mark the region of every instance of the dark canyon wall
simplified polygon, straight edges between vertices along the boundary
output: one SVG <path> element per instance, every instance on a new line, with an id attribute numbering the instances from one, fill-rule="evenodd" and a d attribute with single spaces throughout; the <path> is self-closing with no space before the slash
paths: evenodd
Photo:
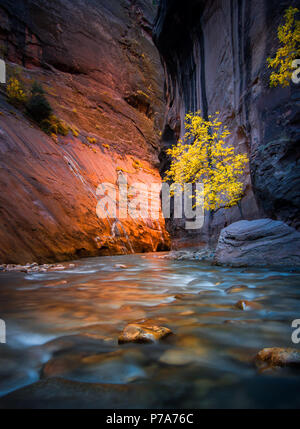
<path id="1" fill-rule="evenodd" d="M 245 195 L 241 203 L 241 210 L 237 207 L 229 211 L 219 210 L 215 215 L 212 223 L 215 239 L 222 227 L 244 217 L 249 220 L 264 217 L 282 220 L 299 229 L 300 184 L 299 147 L 299 107 L 300 89 L 293 84 L 287 89 L 269 87 L 269 71 L 266 65 L 266 58 L 274 54 L 278 48 L 277 27 L 281 23 L 285 9 L 291 5 L 299 5 L 298 1 L 248 0 L 161 0 L 154 33 L 154 40 L 160 52 L 165 69 L 167 106 L 161 153 L 162 169 L 166 169 L 169 161 L 164 150 L 174 144 L 183 132 L 183 120 L 186 112 L 200 110 L 206 115 L 220 111 L 224 122 L 232 133 L 229 141 L 240 151 L 249 153 L 250 167 L 245 180 Z M 179 237 L 207 241 L 207 223 L 201 234 L 187 234 L 183 229 L 182 222 L 172 222 L 171 231 Z"/>
<path id="2" fill-rule="evenodd" d="M 68 259 L 79 256 L 162 250 L 169 247 L 169 238 L 162 219 L 155 221 L 148 219 L 98 219 L 96 212 L 97 201 L 96 190 L 99 184 L 105 182 L 116 184 L 120 175 L 127 173 L 130 182 L 160 183 L 158 152 L 164 111 L 163 74 L 158 52 L 152 41 L 152 25 L 158 8 L 148 0 L 0 0 L 0 58 L 6 59 L 9 73 L 16 73 L 28 89 L 34 80 L 41 82 L 56 115 L 76 131 L 53 139 L 45 134 L 19 110 L 6 103 L 5 85 L 0 85 L 0 263 L 42 262 Z"/>

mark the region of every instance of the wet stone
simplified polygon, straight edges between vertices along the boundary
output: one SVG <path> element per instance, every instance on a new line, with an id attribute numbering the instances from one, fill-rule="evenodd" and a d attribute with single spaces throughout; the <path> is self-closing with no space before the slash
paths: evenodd
<path id="1" fill-rule="evenodd" d="M 265 348 L 258 353 L 256 357 L 256 363 L 258 367 L 264 366 L 273 368 L 276 367 L 296 367 L 300 368 L 300 351 L 294 349 L 288 348 Z"/>
<path id="2" fill-rule="evenodd" d="M 237 308 L 244 311 L 257 310 L 261 309 L 262 308 L 261 304 L 260 304 L 256 302 L 251 301 L 241 300 L 236 304 L 236 308 Z"/>
<path id="3" fill-rule="evenodd" d="M 4 264 L 0 266 L 0 271 L 7 272 L 14 272 L 35 273 L 44 273 L 49 271 L 47 270 L 54 271 L 61 271 L 65 270 L 65 267 L 59 264 L 47 264 L 39 265 L 35 262 L 33 263 L 27 263 L 26 265 L 8 264 Z"/>
<path id="4" fill-rule="evenodd" d="M 239 325 L 256 324 L 262 323 L 261 322 L 261 320 L 257 319 L 258 320 L 253 320 L 250 319 L 246 320 L 226 320 L 225 319 L 224 324 Z"/>
<path id="5" fill-rule="evenodd" d="M 243 292 L 249 289 L 247 286 L 243 285 L 236 285 L 238 286 L 233 286 L 225 290 L 227 291 L 224 291 L 228 294 L 232 294 L 239 293 Z"/>
<path id="6" fill-rule="evenodd" d="M 169 350 L 164 353 L 160 358 L 159 361 L 165 364 L 177 366 L 182 366 L 190 364 L 194 362 L 195 360 L 195 356 L 191 353 L 187 353 L 187 351 L 183 349 L 181 350 Z"/>
<path id="7" fill-rule="evenodd" d="M 172 334 L 172 332 L 169 328 L 151 323 L 147 322 L 140 323 L 131 323 L 126 326 L 123 331 L 120 335 L 118 340 L 119 344 L 132 343 L 151 343 L 156 342 L 163 339 Z"/>
<path id="8" fill-rule="evenodd" d="M 187 300 L 191 299 L 192 295 L 190 294 L 177 294 L 176 296 L 175 294 L 175 299 L 180 300 Z"/>
<path id="9" fill-rule="evenodd" d="M 71 372 L 79 367 L 84 356 L 84 354 L 77 354 L 73 355 L 69 355 L 57 358 L 52 359 L 44 365 L 42 369 L 41 376 L 43 378 L 47 378 L 51 377 L 62 376 L 67 373 Z"/>
<path id="10" fill-rule="evenodd" d="M 138 362 L 143 362 L 143 356 L 132 354 L 126 357 L 124 350 L 118 350 L 111 353 L 104 353 L 92 355 L 87 355 L 80 353 L 69 355 L 55 357 L 45 364 L 42 370 L 41 377 L 46 378 L 62 377 L 76 381 L 108 383 L 116 383 L 121 384 L 130 382 L 145 377 L 145 372 L 139 367 Z"/>

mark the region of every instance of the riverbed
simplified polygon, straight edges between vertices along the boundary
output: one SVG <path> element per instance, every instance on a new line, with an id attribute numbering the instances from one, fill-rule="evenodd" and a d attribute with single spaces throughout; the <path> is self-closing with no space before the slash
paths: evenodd
<path id="1" fill-rule="evenodd" d="M 300 318 L 300 271 L 246 268 L 234 269 L 213 266 L 208 263 L 196 261 L 180 261 L 165 259 L 166 254 L 151 254 L 91 258 L 63 264 L 66 270 L 41 273 L 0 273 L 0 318 L 6 322 L 7 343 L 0 345 L 0 405 L 5 406 L 6 395 L 18 392 L 18 403 L 30 407 L 48 406 L 53 408 L 74 407 L 92 408 L 115 407 L 117 399 L 119 408 L 300 408 L 300 378 L 297 370 L 283 369 L 260 371 L 255 365 L 254 358 L 261 349 L 268 347 L 300 347 L 292 343 L 292 321 Z M 171 329 L 174 334 L 159 343 L 118 345 L 118 337 L 126 324 L 138 320 L 152 320 Z M 50 392 L 56 382 L 74 391 L 74 395 L 64 402 L 59 394 L 51 396 Z M 43 402 L 28 394 L 31 385 L 35 386 L 38 381 L 38 393 L 48 390 L 47 397 Z M 104 387 L 110 395 L 101 400 L 101 394 L 82 395 L 83 385 L 87 390 Z M 235 305 L 241 300 L 256 302 L 255 308 L 244 311 Z M 239 287 L 236 293 L 227 290 L 233 286 Z"/>

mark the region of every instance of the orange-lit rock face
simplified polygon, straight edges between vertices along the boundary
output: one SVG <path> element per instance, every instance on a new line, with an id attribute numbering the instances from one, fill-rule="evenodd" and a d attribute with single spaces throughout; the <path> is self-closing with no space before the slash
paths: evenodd
<path id="1" fill-rule="evenodd" d="M 156 221 L 149 219 L 99 219 L 96 214 L 97 199 L 96 190 L 99 184 L 107 182 L 115 185 L 121 172 L 127 175 L 129 185 L 134 182 L 161 183 L 158 168 L 159 134 L 163 118 L 163 78 L 159 58 L 151 39 L 151 23 L 156 11 L 149 2 L 139 1 L 133 7 L 130 2 L 108 1 L 88 2 L 84 5 L 80 1 L 64 2 L 36 1 L 20 2 L 26 10 L 25 14 L 20 5 L 11 6 L 11 2 L 1 1 L 0 42 L 11 70 L 15 70 L 15 63 L 24 65 L 18 70 L 28 89 L 33 79 L 41 82 L 56 115 L 67 122 L 72 129 L 66 137 L 58 137 L 57 143 L 41 131 L 0 96 L 0 188 L 1 225 L 0 234 L 0 261 L 4 263 L 25 263 L 33 260 L 39 262 L 68 259 L 78 256 L 101 255 L 118 253 L 154 251 L 168 249 L 169 241 L 162 218 Z"/>

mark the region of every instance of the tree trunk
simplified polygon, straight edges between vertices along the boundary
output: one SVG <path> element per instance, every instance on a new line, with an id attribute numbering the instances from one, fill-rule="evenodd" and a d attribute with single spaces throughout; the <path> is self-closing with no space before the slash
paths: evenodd
<path id="1" fill-rule="evenodd" d="M 212 233 L 213 229 L 212 226 L 214 215 L 214 211 L 212 210 L 209 211 L 208 229 L 208 245 L 211 250 L 213 246 L 212 237 Z"/>

